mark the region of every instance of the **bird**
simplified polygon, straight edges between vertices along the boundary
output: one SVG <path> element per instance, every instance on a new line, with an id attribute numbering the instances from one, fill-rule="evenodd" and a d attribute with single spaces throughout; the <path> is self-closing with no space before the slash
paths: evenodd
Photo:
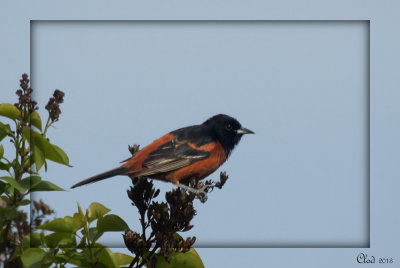
<path id="1" fill-rule="evenodd" d="M 118 167 L 91 177 L 75 184 L 70 188 L 74 188 L 106 179 L 119 175 L 126 175 L 132 178 L 146 177 L 153 179 L 170 182 L 197 195 L 206 194 L 203 190 L 195 189 L 188 186 L 190 180 L 194 178 L 197 181 L 204 179 L 220 167 L 228 158 L 244 134 L 254 134 L 254 132 L 242 126 L 239 121 L 232 117 L 224 114 L 218 114 L 211 117 L 201 124 L 181 128 L 168 133 L 144 147 Z"/>

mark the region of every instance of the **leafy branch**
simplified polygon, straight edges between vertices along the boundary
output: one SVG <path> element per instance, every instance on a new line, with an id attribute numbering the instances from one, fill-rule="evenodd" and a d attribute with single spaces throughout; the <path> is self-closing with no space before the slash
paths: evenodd
<path id="1" fill-rule="evenodd" d="M 45 107 L 48 113 L 48 117 L 44 129 L 38 110 L 37 102 L 32 99 L 33 90 L 29 85 L 28 75 L 23 73 L 19 88 L 16 92 L 19 101 L 14 104 L 6 103 L 0 104 L 0 114 L 6 121 L 0 123 L 0 171 L 5 174 L 0 175 L 0 267 L 38 267 L 47 266 L 64 267 L 67 263 L 90 267 L 117 267 L 131 262 L 133 258 L 124 254 L 114 253 L 109 249 L 96 242 L 104 232 L 115 231 L 122 231 L 128 228 L 125 222 L 116 215 L 106 215 L 109 210 L 100 204 L 93 202 L 84 215 L 78 204 L 78 212 L 72 217 L 57 218 L 50 221 L 47 219 L 55 213 L 44 201 L 31 201 L 29 197 L 30 193 L 40 191 L 63 191 L 63 189 L 49 181 L 43 180 L 39 173 L 42 168 L 47 169 L 47 161 L 52 161 L 63 165 L 70 166 L 67 154 L 58 146 L 50 142 L 47 132 L 54 123 L 58 121 L 61 113 L 60 105 L 64 100 L 64 93 L 56 89 Z M 3 144 L 8 137 L 14 151 L 6 155 Z M 27 213 L 23 211 L 23 206 L 31 205 L 31 216 L 29 220 Z M 96 228 L 90 225 L 93 221 L 97 221 Z M 42 230 L 40 233 L 34 230 Z"/>
<path id="2" fill-rule="evenodd" d="M 12 158 L 6 157 L 3 144 L 0 145 L 0 170 L 7 174 L 0 177 L 0 192 L 1 198 L 0 205 L 0 261 L 4 263 L 4 267 L 20 264 L 20 259 L 16 258 L 21 252 L 21 245 L 26 237 L 36 225 L 41 223 L 45 218 L 54 212 L 50 209 L 45 209 L 45 204 L 40 202 L 34 203 L 35 207 L 32 212 L 34 221 L 28 222 L 27 214 L 19 208 L 30 204 L 29 196 L 31 192 L 42 191 L 59 191 L 63 189 L 48 181 L 42 179 L 38 172 L 44 164 L 47 168 L 47 159 L 65 165 L 69 165 L 69 160 L 64 151 L 57 146 L 50 143 L 42 129 L 42 122 L 38 110 L 37 102 L 32 99 L 32 89 L 29 85 L 28 75 L 23 73 L 20 83 L 20 88 L 16 92 L 19 101 L 14 104 L 6 103 L 0 104 L 0 115 L 11 123 L 0 122 L 0 139 L 2 143 L 7 136 L 15 152 L 11 154 Z M 48 108 L 49 118 L 46 129 L 54 122 L 52 115 L 63 101 L 64 92 L 58 91 L 60 93 L 54 106 Z"/>

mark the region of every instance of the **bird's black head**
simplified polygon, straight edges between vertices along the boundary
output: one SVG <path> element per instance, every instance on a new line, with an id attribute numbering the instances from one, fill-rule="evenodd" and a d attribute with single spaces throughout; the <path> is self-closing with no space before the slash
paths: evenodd
<path id="1" fill-rule="evenodd" d="M 236 119 L 224 114 L 218 114 L 206 120 L 203 124 L 212 128 L 217 138 L 220 142 L 226 151 L 227 155 L 229 155 L 235 146 L 240 140 L 244 134 L 254 134 L 254 132 L 248 129 L 242 127 L 240 123 Z"/>

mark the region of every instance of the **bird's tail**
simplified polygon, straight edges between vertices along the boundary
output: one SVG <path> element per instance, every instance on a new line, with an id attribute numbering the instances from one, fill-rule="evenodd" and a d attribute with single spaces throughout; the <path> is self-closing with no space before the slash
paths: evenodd
<path id="1" fill-rule="evenodd" d="M 75 184 L 72 187 L 71 185 L 71 189 L 74 188 L 91 183 L 93 183 L 102 180 L 118 175 L 123 175 L 127 173 L 129 169 L 127 167 L 123 167 L 123 166 L 105 172 L 91 177 Z"/>

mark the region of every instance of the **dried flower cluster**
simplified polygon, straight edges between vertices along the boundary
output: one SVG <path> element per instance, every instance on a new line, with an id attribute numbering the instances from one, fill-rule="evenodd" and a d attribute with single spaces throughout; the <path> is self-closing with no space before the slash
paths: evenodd
<path id="1" fill-rule="evenodd" d="M 24 237 L 29 234 L 35 229 L 35 227 L 47 221 L 43 220 L 50 215 L 55 214 L 53 210 L 41 200 L 39 201 L 33 201 L 33 207 L 31 210 L 30 223 L 28 220 L 28 214 L 20 210 L 21 211 L 16 211 L 17 215 L 12 222 L 12 228 L 5 228 L 6 233 L 7 231 L 6 238 L 7 236 L 6 243 L 0 243 L 0 252 L 5 252 L 5 250 L 13 252 L 20 246 Z M 5 267 L 23 267 L 20 257 L 15 259 L 4 263 Z M 3 200 L 0 200 L 0 206 L 7 206 Z"/>
<path id="2" fill-rule="evenodd" d="M 124 236 L 124 241 L 127 248 L 136 256 L 129 267 L 141 267 L 145 265 L 148 267 L 155 267 L 157 262 L 157 257 L 161 256 L 168 260 L 172 252 L 187 252 L 192 247 L 196 240 L 195 236 L 184 239 L 177 234 L 179 232 L 184 232 L 194 228 L 191 224 L 192 219 L 196 215 L 196 211 L 193 206 L 193 202 L 196 197 L 195 193 L 188 193 L 182 189 L 177 188 L 167 192 L 165 196 L 166 202 L 157 202 L 153 200 L 159 195 L 160 190 L 153 187 L 153 182 L 146 178 L 132 178 L 133 185 L 127 192 L 133 206 L 136 206 L 140 215 L 140 221 L 142 229 L 140 233 L 130 230 L 125 232 Z M 207 180 L 204 184 L 192 179 L 188 186 L 197 189 L 203 188 L 206 193 L 213 190 L 215 187 L 222 188 L 228 178 L 226 172 L 221 172 L 220 179 L 217 183 Z M 137 144 L 128 148 L 132 155 L 136 154 L 140 148 Z M 150 227 L 150 233 L 146 232 Z"/>
<path id="3" fill-rule="evenodd" d="M 136 144 L 132 145 L 134 146 L 128 146 L 128 149 L 131 154 L 132 154 L 132 156 L 136 154 L 139 150 L 140 146 Z"/>
<path id="4" fill-rule="evenodd" d="M 29 113 L 31 113 L 36 110 L 38 110 L 37 103 L 37 102 L 32 99 L 31 95 L 33 91 L 33 90 L 30 86 L 29 88 L 29 83 L 28 74 L 24 73 L 21 80 L 20 81 L 20 87 L 22 88 L 17 90 L 16 93 L 18 97 L 18 103 L 13 104 L 22 112 L 23 112 L 25 107 Z"/>
<path id="5" fill-rule="evenodd" d="M 216 187 L 219 189 L 223 189 L 222 188 L 228 179 L 229 177 L 225 171 L 220 173 L 220 181 L 216 182 L 214 182 L 210 180 L 205 181 L 206 188 L 205 190 L 207 193 L 210 192 Z"/>
<path id="6" fill-rule="evenodd" d="M 28 74 L 24 73 L 21 80 L 20 81 L 20 87 L 21 88 L 16 91 L 16 95 L 18 96 L 18 102 L 13 105 L 18 108 L 18 109 L 25 118 L 30 114 L 36 110 L 38 110 L 37 102 L 32 99 L 31 95 L 33 91 L 33 90 L 29 85 L 29 81 Z M 22 133 L 23 128 L 28 125 L 26 121 L 22 119 L 21 123 L 17 129 L 17 133 Z"/>
<path id="7" fill-rule="evenodd" d="M 46 222 L 45 219 L 47 217 L 54 214 L 55 212 L 45 203 L 41 200 L 39 201 L 33 201 L 33 207 L 31 210 L 31 229 L 34 229 L 35 227 L 40 225 Z"/>
<path id="8" fill-rule="evenodd" d="M 63 103 L 64 93 L 61 91 L 57 89 L 56 89 L 53 94 L 53 97 L 50 98 L 49 101 L 45 107 L 46 110 L 48 110 L 50 118 L 51 121 L 53 122 L 58 121 L 61 111 L 59 107 L 59 104 Z"/>
<path id="9" fill-rule="evenodd" d="M 193 207 L 194 194 L 187 195 L 182 189 L 175 189 L 166 193 L 166 198 L 167 202 L 156 202 L 152 200 L 159 195 L 160 190 L 153 187 L 152 181 L 144 178 L 139 178 L 128 191 L 128 196 L 132 201 L 132 205 L 136 206 L 140 215 L 140 220 L 142 227 L 142 233 L 139 234 L 133 231 L 125 231 L 124 240 L 127 247 L 136 257 L 132 265 L 137 264 L 139 268 L 143 262 L 151 267 L 151 263 L 156 263 L 156 250 L 159 250 L 157 256 L 164 256 L 167 260 L 172 252 L 185 252 L 189 250 L 195 241 L 195 237 L 184 240 L 175 234 L 179 232 L 189 231 L 193 227 L 190 223 L 196 212 Z M 151 232 L 146 236 L 146 231 L 150 226 Z M 139 256 L 143 261 L 139 265 Z"/>
<path id="10" fill-rule="evenodd" d="M 55 213 L 50 207 L 41 200 L 39 201 L 33 201 L 33 207 L 31 210 L 30 223 L 28 222 L 28 218 L 26 213 L 22 211 L 18 211 L 18 216 L 14 220 L 14 225 L 17 232 L 13 234 L 15 238 L 10 240 L 13 241 L 18 237 L 20 238 L 31 232 L 35 227 L 41 225 L 44 221 L 45 218 Z"/>

